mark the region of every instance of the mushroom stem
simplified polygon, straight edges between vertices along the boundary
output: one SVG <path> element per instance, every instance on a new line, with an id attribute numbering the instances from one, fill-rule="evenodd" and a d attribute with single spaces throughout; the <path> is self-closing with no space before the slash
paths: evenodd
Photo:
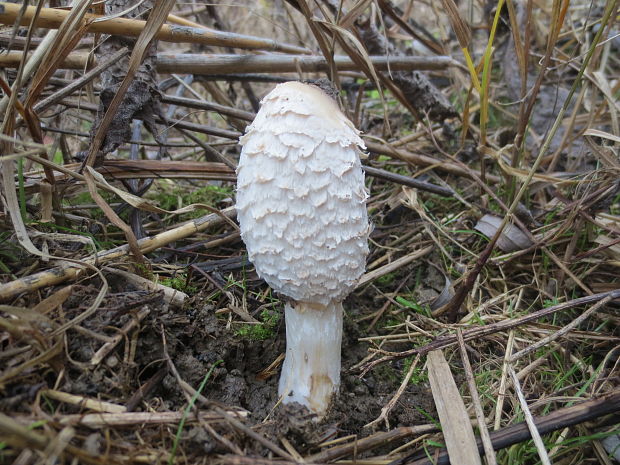
<path id="1" fill-rule="evenodd" d="M 327 306 L 298 302 L 286 303 L 285 312 L 287 348 L 279 385 L 279 394 L 283 399 L 283 403 L 297 402 L 322 417 L 326 412 L 333 394 L 337 392 L 340 384 L 341 351 L 343 307 L 341 301 L 331 301 Z"/>

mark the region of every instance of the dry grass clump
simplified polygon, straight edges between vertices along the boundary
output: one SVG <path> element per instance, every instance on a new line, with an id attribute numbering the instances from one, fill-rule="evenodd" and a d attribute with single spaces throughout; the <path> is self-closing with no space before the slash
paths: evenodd
<path id="1" fill-rule="evenodd" d="M 129 1 L 106 2 L 124 18 L 95 19 L 94 15 L 116 16 L 96 2 L 79 2 L 62 10 L 0 2 L 0 89 L 2 196 L 0 233 L 0 463 L 333 463 L 340 460 L 377 464 L 467 463 L 534 464 L 613 463 L 618 460 L 620 244 L 618 2 L 499 2 L 309 1 L 240 2 L 233 4 L 146 2 L 128 12 Z M 234 170 L 239 151 L 237 139 L 257 110 L 260 98 L 278 81 L 327 78 L 334 83 L 340 103 L 365 136 L 369 214 L 374 224 L 367 270 L 346 306 L 342 393 L 324 423 L 315 424 L 276 404 L 276 380 L 283 357 L 282 302 L 257 276 L 247 261 L 234 217 Z"/>

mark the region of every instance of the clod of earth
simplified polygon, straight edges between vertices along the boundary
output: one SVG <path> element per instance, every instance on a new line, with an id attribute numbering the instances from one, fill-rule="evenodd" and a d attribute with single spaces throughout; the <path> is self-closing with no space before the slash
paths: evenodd
<path id="1" fill-rule="evenodd" d="M 285 306 L 287 349 L 279 385 L 279 394 L 285 403 L 297 402 L 321 417 L 325 415 L 333 394 L 337 392 L 340 382 L 343 300 L 353 289 L 364 271 L 368 248 L 369 225 L 366 208 L 367 195 L 359 154 L 364 145 L 355 127 L 339 109 L 336 103 L 316 86 L 289 81 L 279 85 L 263 99 L 260 111 L 239 142 L 243 147 L 237 173 L 237 211 L 242 238 L 246 245 L 250 259 L 259 274 L 273 289 L 289 298 Z"/>

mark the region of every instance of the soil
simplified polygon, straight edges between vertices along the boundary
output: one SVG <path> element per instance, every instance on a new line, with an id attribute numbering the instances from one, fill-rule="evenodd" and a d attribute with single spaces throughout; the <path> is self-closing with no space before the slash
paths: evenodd
<path id="1" fill-rule="evenodd" d="M 126 402 L 145 382 L 166 365 L 166 352 L 172 361 L 181 379 L 196 389 L 214 364 L 220 362 L 214 369 L 202 393 L 210 403 L 228 410 L 245 410 L 247 415 L 245 423 L 275 442 L 284 435 L 300 453 L 312 452 L 317 444 L 331 438 L 355 434 L 359 437 L 372 433 L 371 429 L 363 427 L 377 418 L 382 408 L 392 397 L 402 381 L 403 362 L 381 366 L 362 377 L 350 369 L 367 355 L 367 344 L 357 341 L 363 335 L 355 320 L 368 303 L 355 296 L 345 302 L 345 324 L 342 353 L 342 382 L 339 396 L 334 400 L 329 414 L 321 421 L 308 421 L 309 413 L 298 405 L 276 406 L 279 367 L 266 375 L 264 370 L 285 351 L 284 320 L 280 319 L 273 337 L 262 341 L 240 336 L 228 324 L 228 317 L 216 315 L 213 305 L 204 303 L 204 295 L 198 293 L 183 310 L 169 308 L 161 298 L 148 304 L 151 313 L 144 319 L 136 343 L 133 363 L 126 363 L 122 348 L 112 352 L 97 368 L 85 370 L 84 365 L 103 344 L 85 335 L 78 335 L 70 341 L 70 354 L 77 369 L 68 371 L 63 390 L 70 393 L 113 400 L 118 403 Z M 428 419 L 417 408 L 434 415 L 435 409 L 428 386 L 409 384 L 390 416 L 390 427 L 428 423 Z M 119 315 L 119 308 L 127 308 L 124 291 L 130 291 L 124 283 L 116 282 L 111 297 L 106 300 L 102 310 L 84 326 L 100 333 L 114 321 L 114 327 L 118 328 L 131 318 L 135 309 Z M 162 380 L 143 401 L 155 409 L 178 411 L 186 405 L 186 398 L 170 369 Z M 226 452 L 200 427 L 188 428 L 184 437 L 194 447 L 207 453 Z M 81 308 L 96 295 L 95 287 L 80 287 L 68 303 L 68 308 Z M 260 443 L 248 440 L 244 447 L 255 453 L 265 453 Z"/>

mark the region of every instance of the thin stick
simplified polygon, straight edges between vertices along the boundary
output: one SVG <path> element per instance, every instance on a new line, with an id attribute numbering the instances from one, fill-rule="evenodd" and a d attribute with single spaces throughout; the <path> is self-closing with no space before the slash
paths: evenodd
<path id="1" fill-rule="evenodd" d="M 591 307 L 580 315 L 570 323 L 559 330 L 540 340 L 533 344 L 529 345 L 524 349 L 512 355 L 508 361 L 513 363 L 522 357 L 556 340 L 576 327 L 584 321 L 595 312 L 612 300 L 611 296 L 608 296 Z"/>
<path id="2" fill-rule="evenodd" d="M 431 252 L 433 250 L 433 246 L 427 246 L 427 247 L 404 256 L 397 259 L 392 262 L 374 270 L 365 273 L 360 279 L 357 285 L 358 288 L 378 278 L 394 271 Z"/>
<path id="3" fill-rule="evenodd" d="M 526 422 L 539 456 L 543 465 L 551 465 L 546 449 L 529 408 L 526 400 L 521 389 L 520 384 L 513 367 L 509 364 L 508 370 L 513 382 L 514 388 L 518 398 L 524 414 Z"/>
<path id="4" fill-rule="evenodd" d="M 279 55 L 239 55 L 217 54 L 179 54 L 159 53 L 156 58 L 156 69 L 160 73 L 207 75 L 224 75 L 244 73 L 292 73 L 300 70 L 304 72 L 325 72 L 330 64 L 321 56 Z M 385 71 L 389 69 L 404 71 L 429 70 L 443 70 L 458 64 L 452 58 L 445 56 L 424 57 L 410 56 L 395 57 L 381 56 L 371 56 L 370 60 L 377 69 Z M 83 69 L 87 68 L 95 63 L 91 55 L 86 52 L 77 51 L 68 55 L 58 69 Z M 8 68 L 17 68 L 23 58 L 23 53 L 18 51 L 11 51 L 0 55 L 0 66 Z M 340 55 L 334 57 L 337 68 L 341 71 L 359 71 L 360 67 L 347 56 Z"/>
<path id="5" fill-rule="evenodd" d="M 545 434 L 620 411 L 620 390 L 615 390 L 605 395 L 587 400 L 572 406 L 559 409 L 545 416 L 533 418 L 537 428 L 541 434 Z M 521 422 L 490 433 L 494 449 L 499 450 L 530 439 L 531 437 L 529 429 L 525 422 Z M 450 461 L 446 450 L 444 449 L 437 456 L 433 450 L 428 451 L 416 452 L 408 456 L 395 460 L 387 465 L 448 465 Z M 483 452 L 483 446 L 479 439 L 478 444 L 479 451 Z M 432 462 L 428 458 L 427 453 L 433 458 Z"/>
<path id="6" fill-rule="evenodd" d="M 420 356 L 418 355 L 412 363 L 411 363 L 407 373 L 397 391 L 387 404 L 382 408 L 379 417 L 364 426 L 364 428 L 371 428 L 384 420 L 387 429 L 390 430 L 389 419 L 389 414 L 396 404 L 409 384 L 411 378 L 416 367 L 419 362 Z"/>
<path id="7" fill-rule="evenodd" d="M 227 32 L 223 32 L 211 29 L 163 24 L 155 38 L 162 41 L 180 43 L 196 43 L 214 46 L 267 50 L 289 53 L 298 53 L 305 54 L 310 53 L 309 49 L 287 44 L 280 44 L 274 40 Z M 103 16 L 91 14 L 85 14 L 85 20 L 90 23 L 87 30 L 92 33 L 100 33 L 136 37 L 140 35 L 145 26 L 145 21 L 122 18 L 113 18 L 107 19 Z M 19 13 L 22 5 L 5 2 L 0 2 L 0 24 L 13 25 L 19 16 L 20 25 L 29 25 L 37 8 L 32 6 L 26 8 L 24 13 L 20 18 Z M 33 26 L 51 29 L 57 29 L 71 12 L 52 8 L 42 8 Z"/>
<path id="8" fill-rule="evenodd" d="M 411 177 L 398 174 L 364 165 L 363 168 L 366 173 L 370 176 L 410 187 L 429 192 L 446 197 L 453 197 L 454 193 L 451 189 L 440 186 L 415 179 Z"/>
<path id="9" fill-rule="evenodd" d="M 115 53 L 102 63 L 90 70 L 80 78 L 73 81 L 68 85 L 62 88 L 53 94 L 37 103 L 33 109 L 37 112 L 43 111 L 87 84 L 92 81 L 104 71 L 112 64 L 115 63 L 130 52 L 128 48 L 123 48 Z M 0 61 L 7 57 L 7 53 L 0 56 Z M 86 67 L 83 66 L 78 69 L 83 69 Z"/>
<path id="10" fill-rule="evenodd" d="M 437 426 L 430 424 L 408 427 L 398 427 L 386 432 L 381 432 L 361 439 L 355 438 L 355 440 L 346 444 L 333 447 L 306 458 L 306 463 L 329 463 L 346 456 L 367 451 L 375 447 L 384 445 L 390 442 L 412 436 L 417 436 L 438 431 Z"/>
<path id="11" fill-rule="evenodd" d="M 292 73 L 300 71 L 307 72 L 326 72 L 329 68 L 329 64 L 323 56 L 272 55 L 178 54 L 172 54 L 158 53 L 156 62 L 158 73 L 189 73 L 198 75 L 252 73 Z M 389 69 L 406 71 L 421 70 L 443 70 L 452 66 L 458 66 L 458 62 L 447 56 L 424 57 L 408 56 L 399 57 L 378 55 L 369 57 L 372 63 L 376 69 L 385 71 Z M 360 71 L 360 66 L 349 57 L 342 55 L 337 55 L 332 58 L 339 71 Z"/>
<path id="12" fill-rule="evenodd" d="M 508 334 L 508 339 L 502 365 L 502 372 L 500 380 L 498 395 L 495 412 L 494 430 L 499 430 L 501 426 L 501 415 L 503 411 L 503 408 L 506 397 L 506 393 L 507 387 L 506 388 L 508 374 L 507 370 L 508 364 L 508 359 L 512 353 L 514 345 L 515 332 L 511 330 Z"/>
<path id="13" fill-rule="evenodd" d="M 103 413 L 75 414 L 65 415 L 59 418 L 59 424 L 64 425 L 80 425 L 95 429 L 102 428 L 107 428 L 117 426 L 128 426 L 170 424 L 174 424 L 180 422 L 183 416 L 183 412 L 127 412 L 123 413 Z M 186 420 L 194 422 L 199 420 L 214 421 L 222 421 L 222 417 L 219 413 L 207 412 L 199 412 L 195 415 L 189 416 Z"/>
<path id="14" fill-rule="evenodd" d="M 150 310 L 148 306 L 144 306 L 132 319 L 127 322 L 113 338 L 113 341 L 104 344 L 93 356 L 90 362 L 92 366 L 98 365 L 127 335 L 130 331 L 138 327 L 138 326 L 143 319 L 150 314 Z"/>
<path id="15" fill-rule="evenodd" d="M 472 400 L 484 449 L 487 465 L 498 465 L 490 437 L 481 403 L 480 402 L 479 395 L 475 381 L 472 368 L 468 357 L 461 329 L 458 329 L 457 334 L 459 349 L 469 390 Z"/>
<path id="16" fill-rule="evenodd" d="M 231 415 L 221 409 L 216 407 L 214 410 L 225 418 L 225 420 L 238 430 L 255 440 L 276 454 L 288 460 L 295 461 L 295 459 L 288 453 L 275 444 L 242 423 Z"/>
<path id="17" fill-rule="evenodd" d="M 406 150 L 394 148 L 387 144 L 372 142 L 364 140 L 369 152 L 388 156 L 405 161 L 414 165 L 428 167 L 458 176 L 472 178 L 470 171 L 449 160 L 445 161 L 423 155 L 419 155 Z M 494 176 L 487 176 L 487 182 L 495 184 L 499 182 L 501 178 Z"/>
<path id="18" fill-rule="evenodd" d="M 571 300 L 567 302 L 539 310 L 523 316 L 480 327 L 473 328 L 462 333 L 465 341 L 479 338 L 502 331 L 508 330 L 563 310 L 597 302 L 608 297 L 612 300 L 620 299 L 620 289 L 616 289 L 611 291 L 591 295 Z M 388 361 L 405 358 L 419 353 L 423 355 L 429 351 L 449 346 L 457 342 L 457 338 L 454 334 L 437 338 L 436 340 L 424 346 L 397 353 L 388 353 L 380 359 L 368 363 L 361 369 L 364 374 L 375 366 Z"/>
<path id="19" fill-rule="evenodd" d="M 25 292 L 30 292 L 46 286 L 54 285 L 72 279 L 77 279 L 87 270 L 83 267 L 73 263 L 67 263 L 60 266 L 0 285 L 0 301 L 7 300 Z M 213 226 L 223 224 L 226 219 L 233 218 L 236 214 L 235 207 L 230 207 L 218 213 L 213 213 L 199 218 L 172 229 L 153 236 L 144 238 L 138 241 L 138 246 L 142 253 L 148 253 L 174 241 L 182 239 Z M 83 262 L 90 265 L 106 263 L 117 258 L 127 255 L 130 247 L 126 244 L 115 248 L 99 252 L 94 258 L 86 258 Z"/>

